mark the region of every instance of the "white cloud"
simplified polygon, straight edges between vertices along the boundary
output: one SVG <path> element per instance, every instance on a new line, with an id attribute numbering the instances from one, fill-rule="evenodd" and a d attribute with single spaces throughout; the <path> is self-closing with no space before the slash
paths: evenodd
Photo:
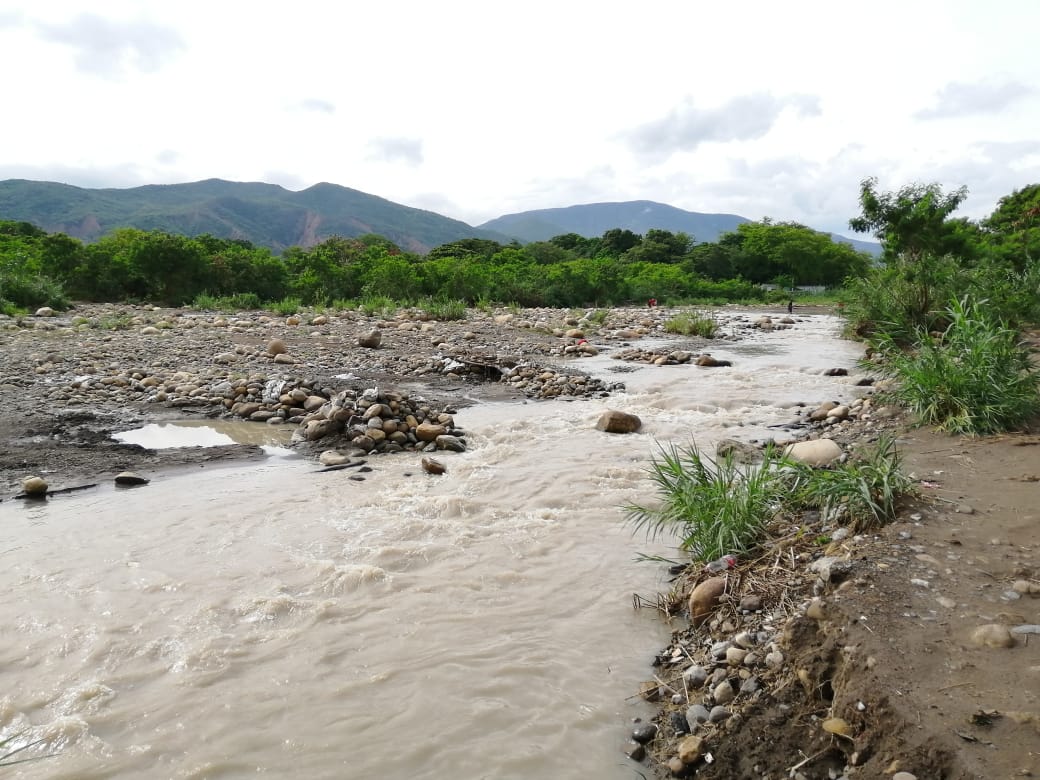
<path id="1" fill-rule="evenodd" d="M 5 105 L 14 106 L 0 150 L 0 178 L 19 177 L 116 187 L 214 179 L 272 182 L 296 190 L 324 180 L 476 223 L 515 211 L 603 201 L 652 200 L 696 211 L 765 215 L 841 232 L 857 210 L 858 182 L 872 174 L 889 190 L 917 180 L 970 188 L 965 213 L 988 213 L 999 197 L 1040 178 L 1040 151 L 1033 145 L 1040 122 L 1040 59 L 1034 54 L 1040 7 L 1029 0 L 1005 0 L 998 15 L 970 0 L 933 5 L 880 0 L 868 12 L 823 0 L 805 0 L 794 15 L 786 5 L 754 0 L 738 7 L 649 0 L 637 8 L 621 0 L 530 1 L 520 6 L 461 0 L 446 4 L 401 0 L 393 4 L 171 3 L 154 0 L 115 0 L 89 5 L 81 0 L 7 0 L 0 14 L 0 72 L 16 75 L 5 82 Z"/>
<path id="2" fill-rule="evenodd" d="M 67 22 L 36 22 L 34 26 L 42 40 L 69 46 L 74 51 L 74 60 L 80 71 L 105 77 L 119 77 L 129 71 L 154 72 L 184 49 L 186 45 L 176 31 L 143 19 L 128 21 L 110 19 L 93 13 L 84 13 Z"/>
<path id="3" fill-rule="evenodd" d="M 768 134 L 785 110 L 790 110 L 798 117 L 817 116 L 820 112 L 819 98 L 809 95 L 794 95 L 777 97 L 765 92 L 734 97 L 720 106 L 705 109 L 697 107 L 692 100 L 687 100 L 663 117 L 641 125 L 628 135 L 629 143 L 638 154 L 655 159 L 664 159 L 676 152 L 692 151 L 704 143 L 752 140 L 761 138 Z"/>
<path id="4" fill-rule="evenodd" d="M 369 159 L 391 162 L 400 162 L 413 166 L 420 165 L 423 161 L 423 144 L 421 139 L 413 138 L 393 137 L 391 138 L 379 138 L 371 140 L 368 145 Z"/>
<path id="5" fill-rule="evenodd" d="M 933 119 L 954 118 L 973 115 L 998 113 L 1017 101 L 1038 94 L 1036 89 L 1014 81 L 1005 81 L 997 83 L 986 82 L 980 83 L 965 83 L 955 82 L 947 84 L 938 91 L 934 105 L 916 112 L 915 117 L 923 119 Z"/>

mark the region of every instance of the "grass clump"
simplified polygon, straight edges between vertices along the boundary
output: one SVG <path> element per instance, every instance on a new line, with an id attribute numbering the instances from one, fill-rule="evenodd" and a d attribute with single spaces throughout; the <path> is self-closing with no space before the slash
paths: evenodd
<path id="1" fill-rule="evenodd" d="M 465 301 L 456 299 L 447 300 L 443 299 L 427 299 L 422 302 L 421 307 L 424 312 L 432 319 L 442 321 L 455 321 L 467 319 L 467 307 Z"/>
<path id="2" fill-rule="evenodd" d="M 760 464 L 740 465 L 731 457 L 712 460 L 699 451 L 695 444 L 682 448 L 672 445 L 662 451 L 661 456 L 652 460 L 649 472 L 662 502 L 656 506 L 630 505 L 626 507 L 626 521 L 652 539 L 671 533 L 679 536 L 681 548 L 699 560 L 714 560 L 724 555 L 746 553 L 758 544 L 765 526 L 782 502 L 787 483 L 778 467 L 784 460 L 774 448 L 767 449 Z"/>
<path id="3" fill-rule="evenodd" d="M 743 465 L 730 456 L 713 460 L 702 454 L 694 444 L 681 449 L 672 444 L 653 460 L 648 470 L 660 500 L 656 505 L 627 505 L 625 520 L 650 538 L 673 535 L 680 539 L 680 547 L 696 560 L 710 561 L 728 554 L 745 555 L 763 542 L 767 526 L 778 515 L 795 515 L 807 509 L 818 509 L 824 522 L 847 525 L 859 532 L 894 520 L 899 500 L 913 491 L 913 481 L 904 471 L 893 438 L 883 438 L 874 446 L 853 454 L 847 461 L 824 470 L 790 460 L 774 447 L 765 449 L 761 463 Z"/>
<path id="4" fill-rule="evenodd" d="M 826 469 L 817 469 L 804 464 L 789 463 L 789 474 L 793 480 L 792 488 L 788 495 L 788 501 L 796 507 L 819 509 L 822 520 L 849 526 L 858 533 L 894 520 L 899 499 L 912 491 L 913 482 L 903 470 L 901 458 L 891 437 L 882 437 L 875 446 L 856 453 L 846 461 Z"/>
<path id="5" fill-rule="evenodd" d="M 360 310 L 367 316 L 371 317 L 376 316 L 387 316 L 395 312 L 398 307 L 394 300 L 386 296 L 367 296 L 361 300 L 359 306 Z"/>
<path id="6" fill-rule="evenodd" d="M 698 336 L 706 338 L 712 338 L 716 335 L 718 324 L 713 317 L 694 313 L 680 313 L 664 323 L 664 330 L 669 333 L 692 336 Z"/>
<path id="7" fill-rule="evenodd" d="M 302 303 L 300 299 L 295 297 L 285 297 L 278 301 L 274 301 L 269 305 L 272 311 L 282 316 L 289 316 L 298 313 L 302 307 Z"/>
<path id="8" fill-rule="evenodd" d="M 97 318 L 92 324 L 96 329 L 118 331 L 132 329 L 135 325 L 134 318 L 128 313 L 119 313 L 121 314 L 107 315 Z"/>
<path id="9" fill-rule="evenodd" d="M 874 340 L 881 359 L 880 370 L 898 380 L 895 394 L 922 422 L 955 434 L 980 435 L 1016 429 L 1040 414 L 1040 380 L 1025 348 L 1020 344 L 1018 334 L 1001 320 L 987 314 L 976 300 L 967 297 L 954 301 L 946 311 L 949 324 L 940 335 L 918 329 L 913 349 L 904 349 L 891 335 L 883 334 Z"/>
<path id="10" fill-rule="evenodd" d="M 215 296 L 204 292 L 195 296 L 191 305 L 195 310 L 228 311 L 255 310 L 261 308 L 259 296 L 254 293 L 240 293 L 224 296 Z"/>

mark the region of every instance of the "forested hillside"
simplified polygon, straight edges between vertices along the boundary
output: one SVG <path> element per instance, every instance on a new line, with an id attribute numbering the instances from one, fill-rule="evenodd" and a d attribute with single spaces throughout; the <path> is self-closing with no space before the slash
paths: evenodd
<path id="1" fill-rule="evenodd" d="M 0 219 L 29 222 L 53 233 L 63 233 L 90 243 L 117 229 L 129 227 L 192 236 L 207 234 L 220 238 L 238 239 L 279 252 L 290 246 L 310 247 L 332 236 L 352 237 L 375 233 L 386 237 L 406 250 L 421 253 L 446 242 L 469 237 L 504 238 L 435 213 L 404 206 L 379 197 L 325 182 L 295 193 L 273 184 L 232 182 L 212 179 L 188 184 L 152 185 L 126 189 L 86 189 L 58 183 L 20 180 L 0 181 Z"/>

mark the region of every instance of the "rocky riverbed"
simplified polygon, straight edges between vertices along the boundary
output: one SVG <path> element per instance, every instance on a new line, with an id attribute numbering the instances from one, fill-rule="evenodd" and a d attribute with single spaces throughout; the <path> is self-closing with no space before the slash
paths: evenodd
<path id="1" fill-rule="evenodd" d="M 114 440 L 112 434 L 155 421 L 225 418 L 292 428 L 299 451 L 316 456 L 332 451 L 348 457 L 410 449 L 435 450 L 465 447 L 451 417 L 458 408 L 483 400 L 538 400 L 608 394 L 623 387 L 624 361 L 683 362 L 702 358 L 710 365 L 709 340 L 682 337 L 681 347 L 651 353 L 627 347 L 642 339 L 667 336 L 663 326 L 673 314 L 664 309 L 560 310 L 471 310 L 464 321 L 435 321 L 422 309 L 404 309 L 387 316 L 369 316 L 357 311 L 317 312 L 286 316 L 254 311 L 227 313 L 126 305 L 82 304 L 61 314 L 41 310 L 37 316 L 0 318 L 0 389 L 6 401 L 0 414 L 2 494 L 16 492 L 24 475 L 42 476 L 55 490 L 113 476 L 118 472 L 263 456 L 258 447 L 249 445 L 151 450 Z M 720 319 L 719 340 L 737 340 L 750 329 L 790 327 L 793 319 L 733 312 Z M 618 349 L 618 382 L 595 380 L 582 370 L 582 359 Z"/>
<path id="2" fill-rule="evenodd" d="M 636 771 L 716 778 L 948 778 L 1032 776 L 1040 771 L 1040 657 L 1027 627 L 1038 624 L 1040 549 L 1035 511 L 1040 447 L 1027 435 L 968 442 L 906 429 L 897 410 L 874 403 L 868 389 L 817 408 L 792 409 L 791 425 L 777 433 L 778 440 L 828 439 L 846 451 L 885 432 L 898 435 L 919 492 L 894 526 L 859 535 L 812 514 L 777 521 L 769 553 L 720 573 L 677 569 L 671 593 L 636 598 L 675 625 L 672 642 L 648 663 L 648 680 L 635 694 L 659 707 L 655 720 L 633 724 L 628 760 Z M 718 341 L 738 341 L 750 332 L 799 326 L 782 312 L 718 312 L 718 338 L 710 340 L 668 334 L 669 309 L 471 311 L 464 321 L 435 321 L 418 308 L 377 317 L 350 310 L 281 316 L 268 312 L 207 312 L 138 306 L 80 305 L 67 313 L 0 319 L 0 471 L 0 498 L 11 501 L 29 475 L 42 477 L 52 491 L 110 479 L 127 470 L 143 474 L 265 456 L 256 445 L 151 450 L 118 441 L 113 434 L 156 421 L 224 419 L 285 432 L 293 450 L 328 468 L 353 467 L 401 452 L 421 453 L 435 470 L 437 453 L 467 447 L 467 434 L 454 423 L 458 408 L 483 401 L 547 402 L 617 392 L 635 365 L 698 364 L 697 370 L 727 369 L 710 355 Z M 614 382 L 591 377 L 581 365 L 600 354 L 615 358 Z M 711 592 L 710 608 L 690 622 L 690 595 L 699 585 Z"/>

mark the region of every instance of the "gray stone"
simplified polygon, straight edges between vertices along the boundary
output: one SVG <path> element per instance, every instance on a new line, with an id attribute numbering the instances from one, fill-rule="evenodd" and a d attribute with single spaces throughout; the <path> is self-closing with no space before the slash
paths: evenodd
<path id="1" fill-rule="evenodd" d="M 741 463 L 753 463 L 760 459 L 761 453 L 759 449 L 753 445 L 729 438 L 720 440 L 716 446 L 716 453 L 719 458 L 731 458 L 735 461 Z"/>
<path id="2" fill-rule="evenodd" d="M 718 723 L 727 719 L 730 717 L 731 713 L 726 707 L 719 705 L 715 705 L 711 710 L 709 714 L 708 721 L 712 723 Z"/>
<path id="3" fill-rule="evenodd" d="M 695 730 L 698 725 L 702 723 L 707 722 L 710 715 L 708 708 L 700 704 L 694 704 L 687 709 L 685 717 L 691 731 Z"/>
<path id="4" fill-rule="evenodd" d="M 374 349 L 379 347 L 381 342 L 381 331 L 374 329 L 364 334 L 358 335 L 357 340 L 358 346 L 365 348 Z"/>
<path id="5" fill-rule="evenodd" d="M 148 484 L 148 479 L 134 472 L 128 471 L 118 473 L 114 478 L 115 484 L 125 486 L 135 486 Z"/>
<path id="6" fill-rule="evenodd" d="M 466 445 L 458 436 L 444 434 L 436 437 L 435 442 L 438 449 L 459 452 L 466 452 Z"/>
<path id="7" fill-rule="evenodd" d="M 631 735 L 633 740 L 640 744 L 646 744 L 653 740 L 657 732 L 657 726 L 651 723 L 649 724 L 641 724 L 635 727 Z"/>
<path id="8" fill-rule="evenodd" d="M 702 686 L 707 679 L 708 674 L 705 668 L 699 665 L 694 665 L 685 670 L 683 674 L 684 679 L 687 685 L 694 688 L 698 688 Z"/>

